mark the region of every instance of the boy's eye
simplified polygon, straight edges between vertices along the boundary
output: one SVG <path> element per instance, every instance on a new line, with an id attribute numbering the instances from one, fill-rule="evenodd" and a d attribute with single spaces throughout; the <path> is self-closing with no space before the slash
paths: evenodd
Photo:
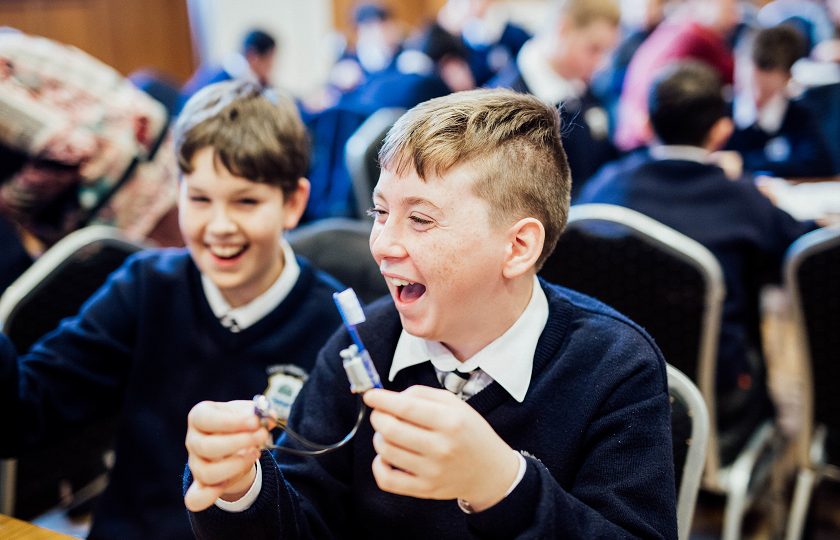
<path id="1" fill-rule="evenodd" d="M 367 215 L 373 218 L 377 221 L 380 221 L 380 218 L 387 216 L 387 212 L 381 209 L 375 207 L 369 209 L 366 211 Z"/>
<path id="2" fill-rule="evenodd" d="M 243 198 L 238 201 L 240 204 L 249 205 L 253 205 L 258 204 L 259 201 L 255 199 L 251 198 Z"/>
<path id="3" fill-rule="evenodd" d="M 209 198 L 205 196 L 204 196 L 195 195 L 190 197 L 191 202 L 209 202 Z"/>
<path id="4" fill-rule="evenodd" d="M 413 224 L 415 228 L 421 230 L 425 230 L 430 228 L 434 223 L 433 221 L 417 215 L 412 215 L 408 217 Z"/>

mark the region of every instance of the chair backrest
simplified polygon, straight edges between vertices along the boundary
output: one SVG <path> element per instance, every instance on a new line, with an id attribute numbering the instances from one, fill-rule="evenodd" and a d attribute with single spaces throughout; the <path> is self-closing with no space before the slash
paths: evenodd
<path id="1" fill-rule="evenodd" d="M 402 108 L 382 108 L 373 113 L 353 134 L 348 140 L 345 149 L 345 162 L 353 187 L 356 204 L 357 217 L 361 219 L 367 219 L 366 211 L 370 208 L 373 189 L 378 181 L 380 170 L 378 159 L 378 153 L 388 131 L 400 116 L 406 111 Z"/>
<path id="2" fill-rule="evenodd" d="M 346 286 L 352 287 L 362 302 L 368 303 L 389 293 L 388 288 L 370 252 L 369 239 L 372 226 L 371 222 L 341 218 L 331 218 L 303 225 L 287 233 L 286 237 L 296 253 L 308 259 L 314 267 L 330 274 Z"/>
<path id="3" fill-rule="evenodd" d="M 799 335 L 799 342 L 804 345 L 802 355 L 806 360 L 804 369 L 810 376 L 806 377 L 806 407 L 812 410 L 801 433 L 809 438 L 815 425 L 821 424 L 840 433 L 840 394 L 836 391 L 840 380 L 840 224 L 806 234 L 793 243 L 787 251 L 783 265 L 785 285 L 791 297 L 796 331 Z"/>
<path id="4" fill-rule="evenodd" d="M 562 235 L 553 254 L 548 258 L 539 274 L 544 279 L 594 297 L 621 312 L 644 328 L 655 340 L 667 362 L 689 376 L 700 389 L 709 410 L 711 429 L 710 450 L 707 454 L 707 471 L 717 472 L 720 465 L 716 435 L 714 390 L 719 331 L 725 290 L 722 271 L 714 255 L 698 242 L 638 212 L 618 206 L 601 204 L 584 204 L 571 207 L 567 229 Z"/>
<path id="5" fill-rule="evenodd" d="M 677 499 L 677 515 L 679 535 L 679 540 L 688 540 L 690 533 L 696 501 L 701 482 L 710 430 L 709 416 L 707 408 L 698 388 L 688 377 L 673 366 L 667 365 L 669 391 L 671 402 L 671 419 Z"/>
<path id="6" fill-rule="evenodd" d="M 354 202 L 354 192 L 345 162 L 344 151 L 347 141 L 368 116 L 364 113 L 340 107 L 333 107 L 305 118 L 307 128 L 312 138 L 311 159 L 310 169 L 307 176 L 311 186 L 309 200 L 302 218 L 304 223 L 332 217 L 350 217 L 356 214 L 356 206 Z"/>
<path id="7" fill-rule="evenodd" d="M 34 342 L 57 327 L 61 319 L 76 314 L 82 305 L 106 280 L 107 276 L 121 265 L 127 256 L 142 249 L 142 244 L 125 239 L 117 228 L 104 226 L 89 226 L 65 237 L 46 252 L 4 292 L 0 300 L 0 328 L 12 340 L 20 354 L 25 353 Z M 102 487 L 102 475 L 107 472 L 117 421 L 116 412 L 59 441 L 51 441 L 15 459 L 0 460 L 0 512 L 28 520 L 61 503 L 68 504 L 90 495 L 87 487 L 94 481 Z"/>

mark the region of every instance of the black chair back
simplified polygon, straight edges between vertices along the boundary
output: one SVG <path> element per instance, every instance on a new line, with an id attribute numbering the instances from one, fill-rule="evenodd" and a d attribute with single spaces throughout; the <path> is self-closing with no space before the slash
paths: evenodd
<path id="1" fill-rule="evenodd" d="M 827 426 L 829 431 L 840 435 L 840 393 L 836 391 L 840 380 L 840 225 L 812 232 L 800 238 L 789 248 L 785 261 L 785 274 L 786 284 L 791 294 L 798 328 L 805 342 L 813 394 L 813 423 Z"/>
<path id="2" fill-rule="evenodd" d="M 125 239 L 116 228 L 101 226 L 90 226 L 70 234 L 54 245 L 8 288 L 0 298 L 0 325 L 3 331 L 14 343 L 19 354 L 23 354 L 41 337 L 57 327 L 61 319 L 76 314 L 87 299 L 104 284 L 108 275 L 119 267 L 129 255 L 143 248 L 142 244 Z M 87 502 L 104 488 L 112 457 L 112 446 L 118 423 L 118 412 L 112 412 L 70 435 L 29 450 L 18 458 L 0 461 L 0 511 L 27 521 L 56 506 L 75 507 Z"/>
<path id="3" fill-rule="evenodd" d="M 296 253 L 308 259 L 313 266 L 331 275 L 347 287 L 352 287 L 362 302 L 369 303 L 382 296 L 389 294 L 388 288 L 369 249 L 369 240 L 372 222 L 341 218 L 331 218 L 303 225 L 287 233 L 286 237 Z"/>

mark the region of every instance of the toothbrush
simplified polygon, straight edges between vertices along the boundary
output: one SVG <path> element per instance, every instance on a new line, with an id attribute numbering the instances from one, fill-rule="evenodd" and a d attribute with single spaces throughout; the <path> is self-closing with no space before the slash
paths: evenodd
<path id="1" fill-rule="evenodd" d="M 355 326 L 367 320 L 353 288 L 349 288 L 344 291 L 333 294 L 333 298 L 345 325 L 354 343 L 339 353 L 343 360 L 343 365 L 351 385 L 352 392 L 361 394 L 372 388 L 382 388 L 381 380 L 374 366 L 369 353 L 359 336 Z"/>

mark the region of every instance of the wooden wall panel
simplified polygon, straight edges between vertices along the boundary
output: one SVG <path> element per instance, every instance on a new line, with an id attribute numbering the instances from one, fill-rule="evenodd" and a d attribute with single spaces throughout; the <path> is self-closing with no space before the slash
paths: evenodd
<path id="1" fill-rule="evenodd" d="M 405 25 L 407 32 L 428 21 L 434 20 L 439 9 L 445 4 L 447 0 L 377 0 L 382 4 L 388 7 L 397 19 Z M 341 31 L 352 41 L 354 34 L 352 18 L 352 9 L 358 0 L 333 0 L 334 18 L 336 28 Z"/>
<path id="2" fill-rule="evenodd" d="M 0 26 L 9 26 L 34 35 L 38 35 L 76 46 L 126 75 L 140 68 L 153 68 L 172 75 L 179 82 L 185 81 L 194 71 L 194 58 L 187 11 L 186 0 L 0 0 Z"/>

